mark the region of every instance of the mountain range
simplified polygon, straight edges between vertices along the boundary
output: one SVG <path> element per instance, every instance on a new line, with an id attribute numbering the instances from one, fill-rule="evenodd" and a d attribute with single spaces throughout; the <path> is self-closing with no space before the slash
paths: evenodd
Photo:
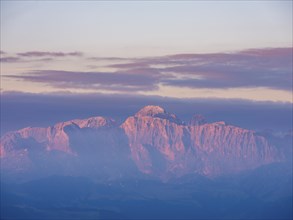
<path id="1" fill-rule="evenodd" d="M 84 119 L 76 119 L 69 121 L 61 122 L 47 128 L 29 127 L 7 133 L 1 137 L 0 153 L 1 157 L 1 170 L 8 175 L 31 173 L 42 175 L 57 174 L 79 175 L 88 173 L 88 175 L 112 178 L 118 178 L 126 175 L 146 175 L 166 180 L 190 174 L 197 174 L 210 177 L 219 176 L 254 169 L 260 166 L 285 160 L 284 151 L 280 147 L 273 144 L 264 136 L 254 131 L 227 124 L 223 121 L 211 123 L 207 123 L 204 117 L 200 115 L 196 115 L 188 122 L 181 121 L 175 114 L 169 113 L 160 106 L 145 106 L 134 115 L 129 117 L 121 125 L 111 118 L 95 117 Z"/>
<path id="2" fill-rule="evenodd" d="M 182 121 L 175 114 L 169 113 L 160 106 L 146 106 L 120 123 L 112 119 L 98 116 L 85 119 L 75 119 L 44 128 L 36 127 L 29 127 L 7 133 L 2 136 L 0 149 L 1 155 L 0 201 L 0 219 L 135 219 L 292 219 L 292 133 L 281 136 L 272 135 L 269 131 L 258 132 L 228 124 L 222 121 L 210 123 L 201 115 L 195 115 L 188 121 Z"/>

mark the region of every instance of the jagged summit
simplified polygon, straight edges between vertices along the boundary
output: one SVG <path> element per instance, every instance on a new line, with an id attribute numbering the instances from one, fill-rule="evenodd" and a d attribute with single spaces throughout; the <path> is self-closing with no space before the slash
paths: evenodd
<path id="1" fill-rule="evenodd" d="M 98 117 L 93 117 L 86 119 L 76 119 L 71 121 L 76 124 L 81 128 L 89 127 L 90 128 L 108 127 L 111 127 L 116 125 L 116 123 L 114 119 L 110 118 L 108 118 L 97 116 Z"/>
<path id="2" fill-rule="evenodd" d="M 116 124 L 115 120 L 111 118 L 107 118 L 99 116 L 95 116 L 97 117 L 93 117 L 85 119 L 74 119 L 69 121 L 61 122 L 60 122 L 53 126 L 54 127 L 58 129 L 62 129 L 67 126 L 76 126 L 80 128 L 93 128 L 108 127 L 112 127 L 116 125 Z"/>
<path id="3" fill-rule="evenodd" d="M 174 114 L 168 113 L 166 110 L 159 106 L 149 105 L 144 107 L 134 115 L 136 116 L 134 117 L 143 117 L 147 116 L 157 118 L 165 119 L 178 124 L 183 124 L 183 122 Z"/>
<path id="4" fill-rule="evenodd" d="M 144 107 L 136 113 L 135 116 L 139 117 L 142 116 L 153 116 L 153 117 L 159 114 L 167 114 L 166 110 L 159 106 L 149 105 Z"/>

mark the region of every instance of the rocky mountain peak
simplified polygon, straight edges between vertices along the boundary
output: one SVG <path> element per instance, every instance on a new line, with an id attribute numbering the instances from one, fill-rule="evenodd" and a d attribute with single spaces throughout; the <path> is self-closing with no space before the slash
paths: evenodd
<path id="1" fill-rule="evenodd" d="M 135 114 L 136 117 L 149 116 L 154 117 L 160 114 L 169 114 L 165 111 L 166 110 L 159 106 L 149 105 L 144 107 Z"/>
<path id="2" fill-rule="evenodd" d="M 149 105 L 144 107 L 134 115 L 136 116 L 134 117 L 149 117 L 165 119 L 169 121 L 173 122 L 177 124 L 183 124 L 183 122 L 174 114 L 167 112 L 166 110 L 159 106 L 157 106 Z"/>
<path id="3" fill-rule="evenodd" d="M 101 127 L 112 127 L 116 125 L 116 124 L 115 120 L 111 118 L 107 118 L 99 116 L 95 116 L 97 117 L 93 117 L 85 119 L 76 119 L 68 121 L 58 123 L 51 127 L 53 128 L 61 131 L 62 129 L 70 127 L 79 129 L 86 128 L 90 128 L 97 129 Z"/>
<path id="4" fill-rule="evenodd" d="M 77 125 L 81 128 L 94 128 L 107 127 L 111 127 L 116 125 L 116 124 L 115 120 L 111 118 L 107 118 L 98 116 L 99 117 L 93 117 L 86 119 L 78 119 L 72 120 L 72 124 L 73 123 Z"/>

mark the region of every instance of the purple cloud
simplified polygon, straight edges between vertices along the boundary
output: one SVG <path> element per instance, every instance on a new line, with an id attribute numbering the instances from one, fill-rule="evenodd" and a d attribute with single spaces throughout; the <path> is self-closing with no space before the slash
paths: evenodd
<path id="1" fill-rule="evenodd" d="M 13 56 L 15 57 L 9 56 L 11 57 L 6 56 L 8 57 L 1 57 L 0 59 L 0 63 L 22 63 L 39 62 L 46 62 L 54 60 L 52 59 L 54 58 L 45 57 L 47 58 L 33 59 L 29 59 L 31 60 L 24 59 L 21 57 L 17 57 Z"/>
<path id="2" fill-rule="evenodd" d="M 193 88 L 233 88 L 244 87 L 248 88 L 257 87 L 266 87 L 275 89 L 286 90 L 292 90 L 292 70 L 289 68 L 261 68 L 249 66 L 228 66 L 224 64 L 215 64 L 211 64 L 199 66 L 182 66 L 178 67 L 166 68 L 165 71 L 169 71 L 174 72 L 180 74 L 184 73 L 186 75 L 178 79 L 176 78 L 163 80 L 162 83 L 168 85 L 179 86 L 183 86 Z"/>
<path id="3" fill-rule="evenodd" d="M 18 56 L 25 57 L 62 57 L 71 56 L 75 56 L 79 57 L 83 55 L 83 53 L 79 52 L 71 52 L 67 53 L 63 52 L 51 52 L 35 51 L 27 51 L 29 52 L 17 53 Z"/>
<path id="4" fill-rule="evenodd" d="M 265 48 L 263 49 L 252 49 L 229 53 L 191 54 L 181 54 L 166 56 L 135 59 L 128 59 L 128 63 L 113 63 L 107 67 L 114 67 L 116 72 L 86 72 L 64 71 L 52 70 L 36 71 L 19 75 L 9 76 L 5 76 L 8 77 L 27 81 L 44 83 L 54 87 L 93 89 L 101 89 L 117 91 L 143 91 L 154 90 L 158 88 L 159 84 L 178 87 L 220 89 L 235 88 L 250 88 L 263 87 L 288 91 L 292 91 L 292 48 Z M 46 56 L 50 54 L 53 56 L 66 56 L 73 53 L 31 52 L 27 52 L 25 56 Z M 9 58 L 1 62 L 16 62 L 17 58 Z M 104 58 L 110 61 L 120 61 L 124 58 Z M 90 67 L 95 68 L 92 64 Z"/>
<path id="5" fill-rule="evenodd" d="M 129 63 L 115 64 L 109 65 L 108 67 L 116 68 L 121 69 L 126 69 L 141 68 L 145 68 L 149 67 L 150 64 L 146 62 L 131 62 L 133 63 Z"/>
<path id="6" fill-rule="evenodd" d="M 42 62 L 51 61 L 54 59 L 52 58 L 64 57 L 73 56 L 77 56 L 79 57 L 83 55 L 81 52 L 72 52 L 68 53 L 60 52 L 50 52 L 32 51 L 28 51 L 30 52 L 18 53 L 17 52 L 17 56 L 8 56 L 2 57 L 0 58 L 0 62 L 5 63 L 24 62 Z M 2 55 L 7 54 L 3 51 L 1 51 L 1 55 L 4 54 Z"/>
<path id="7" fill-rule="evenodd" d="M 57 88 L 71 88 L 94 89 L 99 89 L 117 91 L 136 91 L 153 90 L 157 89 L 157 85 L 156 85 L 159 80 L 159 75 L 156 71 L 152 70 L 141 69 L 137 69 L 129 72 L 77 72 L 71 71 L 49 70 L 41 70 L 23 74 L 21 75 L 3 75 L 3 77 L 12 78 L 33 82 L 44 83 Z"/>
<path id="8" fill-rule="evenodd" d="M 122 69 L 134 67 L 136 68 L 140 67 L 151 66 L 165 76 L 161 78 L 160 83 L 178 87 L 201 88 L 242 88 L 265 87 L 283 90 L 292 90 L 292 48 L 266 48 L 264 49 L 253 49 L 230 53 L 191 54 L 180 54 L 161 57 L 155 57 L 123 64 L 111 65 L 113 67 Z M 164 67 L 153 67 L 158 64 Z M 178 76 L 176 78 L 174 74 Z"/>
<path id="9" fill-rule="evenodd" d="M 165 68 L 163 71 L 172 72 L 179 74 L 185 74 L 185 77 L 181 77 L 180 79 L 170 79 L 164 80 L 164 84 L 176 86 L 182 86 L 194 88 L 231 88 L 244 87 L 248 88 L 257 87 L 265 87 L 283 90 L 292 90 L 292 48 L 278 48 L 274 49 L 262 49 L 248 50 L 233 54 L 209 54 L 201 56 L 193 56 L 193 59 L 196 59 L 193 64 L 186 64 L 178 66 Z M 184 55 L 179 57 L 183 60 Z"/>
<path id="10" fill-rule="evenodd" d="M 20 62 L 21 62 L 21 59 L 18 57 L 14 57 L 11 56 L 7 57 L 2 57 L 0 58 L 0 62 L 5 63 Z"/>
<path id="11" fill-rule="evenodd" d="M 124 61 L 128 60 L 126 61 L 135 60 L 130 58 L 114 57 L 90 57 L 86 59 L 89 59 L 87 60 L 96 61 Z"/>

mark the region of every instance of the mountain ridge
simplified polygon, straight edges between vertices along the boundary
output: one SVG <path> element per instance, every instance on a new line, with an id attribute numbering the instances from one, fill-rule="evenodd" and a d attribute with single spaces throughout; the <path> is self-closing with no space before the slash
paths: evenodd
<path id="1" fill-rule="evenodd" d="M 96 154 L 102 154 L 111 161 L 111 155 L 116 155 L 116 160 L 119 156 L 120 145 L 129 151 L 129 157 L 124 155 L 126 160 L 130 157 L 140 172 L 162 178 L 168 178 L 172 176 L 180 176 L 192 173 L 196 173 L 206 176 L 215 176 L 254 168 L 267 164 L 284 160 L 282 153 L 264 137 L 251 130 L 229 125 L 224 122 L 207 123 L 203 116 L 194 116 L 189 123 L 182 122 L 175 114 L 168 113 L 163 107 L 150 105 L 143 108 L 134 115 L 127 118 L 123 123 L 119 124 L 112 119 L 99 116 L 86 119 L 76 119 L 59 123 L 46 128 L 29 127 L 5 134 L 1 137 L 0 156 L 5 161 L 11 161 L 15 155 L 21 155 L 27 161 L 31 161 L 29 155 L 35 151 L 41 152 L 40 155 L 46 155 L 52 152 L 62 152 L 73 157 L 81 157 L 83 149 L 87 149 L 88 154 L 92 153 L 93 162 Z M 102 151 L 108 152 L 110 155 L 104 155 Z M 96 149 L 104 149 L 99 151 Z"/>

